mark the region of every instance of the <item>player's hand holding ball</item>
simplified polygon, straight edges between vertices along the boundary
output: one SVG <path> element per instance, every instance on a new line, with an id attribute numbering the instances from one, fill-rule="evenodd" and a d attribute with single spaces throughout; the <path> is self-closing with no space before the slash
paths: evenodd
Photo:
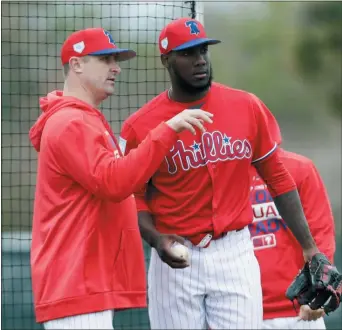
<path id="1" fill-rule="evenodd" d="M 185 109 L 180 113 L 175 116 L 166 122 L 166 124 L 178 133 L 179 133 L 187 129 L 193 134 L 196 135 L 196 126 L 203 134 L 206 130 L 203 124 L 204 122 L 209 123 L 213 123 L 212 119 L 213 114 L 203 110 L 199 109 Z"/>
<path id="2" fill-rule="evenodd" d="M 156 245 L 156 249 L 162 261 L 168 264 L 172 268 L 185 268 L 189 266 L 189 259 L 188 248 L 184 245 L 185 239 L 177 235 L 171 234 L 161 234 Z"/>
<path id="3" fill-rule="evenodd" d="M 175 256 L 183 259 L 187 261 L 188 263 L 189 259 L 189 253 L 188 248 L 184 245 L 177 242 L 174 242 L 171 247 L 171 251 L 174 255 Z"/>

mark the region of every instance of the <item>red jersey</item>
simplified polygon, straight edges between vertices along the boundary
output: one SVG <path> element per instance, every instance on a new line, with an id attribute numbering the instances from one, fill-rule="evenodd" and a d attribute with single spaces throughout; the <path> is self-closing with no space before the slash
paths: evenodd
<path id="1" fill-rule="evenodd" d="M 203 99 L 190 103 L 180 103 L 170 100 L 166 91 L 157 96 L 132 115 L 124 122 L 121 134 L 121 140 L 125 146 L 126 154 L 138 146 L 151 129 L 155 128 L 160 122 L 167 120 L 184 110 L 190 108 L 199 108 L 213 113 L 213 124 L 205 124 L 207 132 L 193 136 L 189 131 L 183 131 L 157 171 L 151 178 L 150 183 L 154 188 L 150 198 L 145 197 L 146 188 L 135 193 L 138 210 L 149 210 L 155 218 L 156 229 L 163 233 L 173 233 L 187 237 L 198 243 L 194 237 L 199 233 L 212 232 L 214 238 L 224 232 L 242 228 L 252 222 L 252 210 L 249 198 L 250 180 L 248 173 L 252 162 L 261 160 L 269 155 L 277 148 L 268 131 L 265 112 L 269 111 L 254 95 L 218 84 L 213 82 L 211 89 Z"/>
<path id="2" fill-rule="evenodd" d="M 39 153 L 33 220 L 31 258 L 33 294 L 37 323 L 63 317 L 105 310 L 146 307 L 146 283 L 143 247 L 137 222 L 136 204 L 132 193 L 154 173 L 166 153 L 176 141 L 177 134 L 165 124 L 160 125 L 148 135 L 143 143 L 127 157 L 123 157 L 112 132 L 103 115 L 97 110 L 75 98 L 65 97 L 58 90 L 41 99 L 42 114 L 30 131 L 31 142 Z M 145 166 L 137 167 L 143 160 Z"/>
<path id="3" fill-rule="evenodd" d="M 293 317 L 297 314 L 291 301 L 286 298 L 285 293 L 287 289 L 304 264 L 303 252 L 301 247 L 279 214 L 267 187 L 257 173 L 255 169 L 251 166 L 251 175 L 252 181 L 250 197 L 253 208 L 253 223 L 249 227 L 256 254 L 261 270 L 261 277 L 263 293 L 264 319 L 268 319 L 284 317 Z M 312 161 L 303 156 L 280 149 L 280 157 L 296 183 L 305 215 L 313 237 L 319 250 L 323 253 L 333 262 L 333 257 L 335 250 L 335 241 L 334 222 L 332 212 L 325 187 L 319 174 Z"/>

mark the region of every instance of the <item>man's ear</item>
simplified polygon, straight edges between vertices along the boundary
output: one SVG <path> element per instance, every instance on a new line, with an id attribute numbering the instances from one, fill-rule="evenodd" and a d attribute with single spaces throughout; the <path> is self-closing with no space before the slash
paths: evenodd
<path id="1" fill-rule="evenodd" d="M 167 55 L 162 54 L 161 57 L 161 61 L 164 67 L 168 69 L 169 67 L 169 56 Z"/>
<path id="2" fill-rule="evenodd" d="M 81 58 L 77 57 L 71 57 L 69 61 L 69 68 L 70 70 L 75 72 L 76 73 L 82 73 L 83 71 L 83 62 Z"/>

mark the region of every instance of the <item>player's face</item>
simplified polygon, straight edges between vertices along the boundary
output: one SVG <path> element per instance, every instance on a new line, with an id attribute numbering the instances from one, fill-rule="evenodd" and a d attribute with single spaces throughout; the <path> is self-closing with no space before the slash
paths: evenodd
<path id="1" fill-rule="evenodd" d="M 118 74 L 120 74 L 121 70 L 116 60 L 115 55 L 106 55 L 104 56 L 88 56 L 87 60 L 84 64 L 83 68 L 82 77 L 83 83 L 87 90 L 88 90 L 93 94 L 97 96 L 95 98 L 104 99 L 113 94 L 114 92 L 115 81 Z"/>
<path id="2" fill-rule="evenodd" d="M 210 87 L 212 79 L 212 69 L 208 51 L 208 45 L 200 45 L 200 46 L 189 48 L 185 50 L 173 52 L 169 57 L 169 72 L 173 84 L 176 84 L 184 90 L 191 93 L 201 92 L 208 89 Z"/>

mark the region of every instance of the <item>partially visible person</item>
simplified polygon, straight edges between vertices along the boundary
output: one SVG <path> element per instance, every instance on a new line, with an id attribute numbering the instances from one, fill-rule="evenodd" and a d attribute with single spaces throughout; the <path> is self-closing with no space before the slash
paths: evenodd
<path id="1" fill-rule="evenodd" d="M 131 59 L 136 55 L 134 51 L 117 47 L 110 33 L 100 28 L 93 28 L 75 32 L 68 37 L 60 50 L 65 79 L 63 91 L 53 91 L 39 101 L 43 112 L 31 129 L 29 134 L 31 142 L 38 153 L 38 167 L 34 206 L 31 255 L 32 280 L 36 321 L 42 323 L 45 329 L 113 329 L 113 313 L 115 309 L 146 307 L 146 282 L 143 249 L 137 221 L 136 204 L 132 193 L 146 182 L 153 174 L 177 139 L 178 133 L 186 129 L 193 133 L 204 130 L 203 123 L 211 123 L 210 114 L 201 110 L 192 111 L 186 110 L 161 123 L 151 131 L 141 144 L 126 157 L 122 157 L 118 143 L 107 121 L 98 108 L 101 102 L 114 93 L 115 79 L 121 73 L 119 62 Z"/>
<path id="2" fill-rule="evenodd" d="M 304 264 L 303 251 L 279 213 L 276 207 L 266 184 L 258 174 L 254 167 L 251 167 L 251 189 L 250 194 L 253 211 L 253 223 L 249 227 L 255 252 L 261 271 L 261 280 L 263 296 L 263 329 L 325 329 L 324 309 L 313 310 L 307 305 L 299 306 L 298 304 L 294 305 L 285 295 L 287 289 Z M 325 254 L 331 263 L 333 263 L 335 250 L 335 229 L 333 215 L 327 192 L 322 179 L 313 161 L 306 157 L 296 153 L 288 151 L 281 147 L 282 139 L 280 128 L 275 118 L 271 113 L 267 112 L 269 130 L 273 138 L 278 144 L 279 154 L 281 159 L 295 181 L 310 230 L 320 251 Z"/>

